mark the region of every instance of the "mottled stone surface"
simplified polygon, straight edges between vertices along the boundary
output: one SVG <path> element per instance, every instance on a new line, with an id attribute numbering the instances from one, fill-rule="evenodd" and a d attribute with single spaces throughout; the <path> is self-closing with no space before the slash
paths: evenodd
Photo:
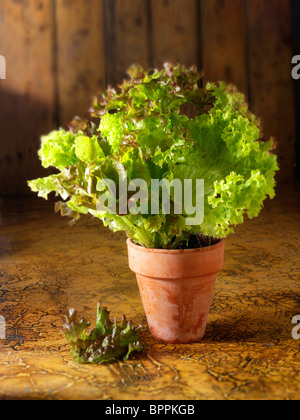
<path id="1" fill-rule="evenodd" d="M 53 203 L 31 198 L 2 200 L 0 230 L 0 315 L 6 319 L 6 339 L 0 339 L 0 399 L 7 399 L 224 399 L 300 399 L 300 342 L 292 338 L 292 317 L 300 314 L 300 256 L 299 252 L 300 214 L 300 185 L 280 187 L 276 200 L 267 202 L 259 218 L 248 221 L 237 229 L 236 234 L 227 239 L 224 270 L 219 274 L 205 338 L 201 342 L 190 345 L 169 345 L 155 342 L 147 331 L 145 317 L 134 274 L 128 268 L 125 238 L 123 234 L 114 234 L 103 228 L 101 222 L 88 218 L 69 228 L 66 220 L 53 213 Z M 96 304 L 101 298 L 113 315 L 119 318 L 124 313 L 145 326 L 142 337 L 148 349 L 126 363 L 121 362 L 106 366 L 77 366 L 70 356 L 69 348 L 60 332 L 62 316 L 73 306 L 91 321 L 95 319 Z"/>

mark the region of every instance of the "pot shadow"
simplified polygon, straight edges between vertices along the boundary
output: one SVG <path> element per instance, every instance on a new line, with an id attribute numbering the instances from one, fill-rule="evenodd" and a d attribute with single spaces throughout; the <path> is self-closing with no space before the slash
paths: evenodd
<path id="1" fill-rule="evenodd" d="M 293 292 L 285 292 L 281 291 L 275 292 L 269 292 L 263 291 L 254 295 L 253 292 L 237 296 L 233 298 L 226 298 L 226 307 L 224 307 L 222 298 L 214 301 L 209 318 L 206 333 L 204 337 L 201 341 L 209 343 L 212 342 L 250 342 L 263 343 L 269 345 L 276 343 L 281 343 L 294 340 L 292 336 L 292 331 L 295 326 L 292 322 L 293 317 L 300 314 L 300 300 L 299 296 Z"/>

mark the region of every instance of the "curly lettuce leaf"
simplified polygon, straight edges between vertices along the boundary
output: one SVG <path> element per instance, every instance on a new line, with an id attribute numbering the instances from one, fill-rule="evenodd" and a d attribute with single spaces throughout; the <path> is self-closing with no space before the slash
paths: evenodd
<path id="1" fill-rule="evenodd" d="M 38 153 L 40 158 L 42 162 L 42 166 L 46 168 L 53 167 L 59 168 L 63 168 L 77 163 L 78 159 L 75 152 L 75 135 L 62 129 L 58 131 L 54 131 L 48 135 L 41 138 L 41 148 Z"/>
<path id="2" fill-rule="evenodd" d="M 29 186 L 33 192 L 37 192 L 39 197 L 41 197 L 47 200 L 50 193 L 55 192 L 59 195 L 64 199 L 67 199 L 69 196 L 68 192 L 63 188 L 60 182 L 61 176 L 59 175 L 50 175 L 49 177 L 36 179 L 37 180 L 29 181 L 28 184 Z"/>

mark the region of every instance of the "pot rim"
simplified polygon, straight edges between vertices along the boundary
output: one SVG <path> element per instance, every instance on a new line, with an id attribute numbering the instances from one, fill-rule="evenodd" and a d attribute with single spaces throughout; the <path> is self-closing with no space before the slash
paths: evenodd
<path id="1" fill-rule="evenodd" d="M 221 247 L 225 244 L 225 239 L 221 239 L 218 243 L 207 247 L 198 248 L 190 249 L 186 249 L 180 250 L 182 249 L 171 250 L 167 249 L 149 248 L 143 247 L 140 245 L 134 244 L 132 240 L 128 238 L 126 242 L 127 242 L 128 246 L 129 246 L 143 252 L 159 254 L 181 254 L 205 252 L 213 249 L 217 249 Z"/>

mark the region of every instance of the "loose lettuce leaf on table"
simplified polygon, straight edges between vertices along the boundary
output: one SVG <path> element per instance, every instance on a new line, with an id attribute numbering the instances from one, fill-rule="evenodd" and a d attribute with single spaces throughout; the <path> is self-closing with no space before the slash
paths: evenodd
<path id="1" fill-rule="evenodd" d="M 68 314 L 65 318 L 62 332 L 65 336 L 67 341 L 71 346 L 71 356 L 80 364 L 102 364 L 118 360 L 128 360 L 131 354 L 136 351 L 143 351 L 143 346 L 139 340 L 141 326 L 135 326 L 131 320 L 128 322 L 124 314 L 121 322 L 111 321 L 107 309 L 98 302 L 97 309 L 97 315 L 95 329 L 91 331 L 86 330 L 90 327 L 91 323 L 83 317 L 79 317 L 77 311 L 70 309 Z"/>

